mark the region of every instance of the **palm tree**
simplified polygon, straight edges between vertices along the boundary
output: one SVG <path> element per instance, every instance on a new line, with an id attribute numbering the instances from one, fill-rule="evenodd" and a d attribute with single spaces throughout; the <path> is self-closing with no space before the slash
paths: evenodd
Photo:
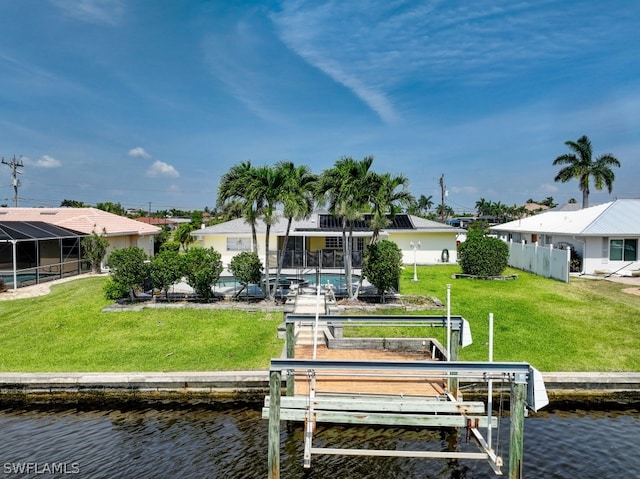
<path id="1" fill-rule="evenodd" d="M 428 211 L 432 208 L 434 203 L 431 195 L 427 197 L 426 198 L 424 194 L 421 194 L 417 202 L 418 208 L 418 210 L 424 214 L 428 213 Z"/>
<path id="2" fill-rule="evenodd" d="M 265 235 L 265 296 L 268 301 L 273 301 L 273 291 L 270 280 L 270 237 L 271 227 L 277 220 L 277 213 L 276 208 L 279 202 L 281 196 L 283 175 L 280 169 L 266 165 L 260 167 L 255 170 L 253 178 L 249 185 L 250 191 L 249 196 L 256 204 L 261 205 L 262 218 L 266 228 Z"/>
<path id="3" fill-rule="evenodd" d="M 408 179 L 403 175 L 399 175 L 393 176 L 389 173 L 379 174 L 373 173 L 368 186 L 373 215 L 372 216 L 371 225 L 373 233 L 371 243 L 375 243 L 378 240 L 380 231 L 386 227 L 392 221 L 396 214 L 402 211 L 402 207 L 411 204 L 414 199 L 407 189 L 408 183 Z"/>
<path id="4" fill-rule="evenodd" d="M 239 207 L 246 221 L 250 224 L 252 233 L 253 252 L 258 255 L 258 248 L 256 226 L 257 219 L 262 209 L 262 204 L 254 199 L 252 185 L 255 179 L 256 171 L 250 161 L 246 161 L 233 166 L 229 171 L 222 176 L 218 189 L 217 202 L 217 208 L 223 209 L 235 203 L 235 207 Z"/>
<path id="5" fill-rule="evenodd" d="M 329 212 L 335 217 L 341 219 L 343 244 L 344 263 L 348 295 L 349 299 L 354 299 L 352 284 L 352 255 L 353 221 L 362 217 L 362 212 L 369 202 L 370 195 L 366 188 L 372 174 L 370 168 L 374 158 L 370 156 L 357 161 L 349 157 L 343 157 L 335 163 L 334 167 L 323 171 L 318 182 L 318 193 L 329 205 Z"/>
<path id="6" fill-rule="evenodd" d="M 591 143 L 587 136 L 583 135 L 576 142 L 572 141 L 566 141 L 565 144 L 576 153 L 560 155 L 554 160 L 553 165 L 567 165 L 559 171 L 554 180 L 565 183 L 575 178 L 579 180 L 579 188 L 583 196 L 583 203 L 582 208 L 587 208 L 589 204 L 589 197 L 590 191 L 589 180 L 592 175 L 594 179 L 594 185 L 597 190 L 602 190 L 604 184 L 606 185 L 610 194 L 612 192 L 613 182 L 616 176 L 611 168 L 612 166 L 620 167 L 620 162 L 613 155 L 608 153 L 600 156 L 592 161 L 592 148 Z"/>
<path id="7" fill-rule="evenodd" d="M 291 226 L 293 220 L 300 220 L 309 218 L 313 212 L 315 201 L 314 195 L 317 187 L 318 176 L 312 173 L 310 168 L 304 165 L 300 166 L 295 166 L 293 162 L 287 161 L 276 164 L 276 168 L 281 176 L 280 202 L 283 207 L 283 214 L 287 220 L 287 225 L 282 248 L 282 253 L 279 259 L 276 277 L 276 285 L 279 284 L 280 276 L 282 270 L 290 232 Z"/>

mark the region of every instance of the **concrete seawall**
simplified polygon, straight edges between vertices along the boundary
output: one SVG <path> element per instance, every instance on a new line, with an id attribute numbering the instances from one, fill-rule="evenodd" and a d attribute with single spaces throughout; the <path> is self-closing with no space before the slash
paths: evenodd
<path id="1" fill-rule="evenodd" d="M 218 371 L 214 372 L 146 372 L 124 373 L 0 373 L 0 403 L 24 402 L 29 403 L 50 402 L 73 403 L 77 402 L 140 401 L 214 402 L 219 401 L 260 401 L 269 391 L 268 371 Z M 552 372 L 543 375 L 550 402 L 575 401 L 597 402 L 604 401 L 640 401 L 640 373 Z M 487 388 L 483 385 L 466 384 L 462 380 L 461 385 L 466 394 L 479 394 Z"/>

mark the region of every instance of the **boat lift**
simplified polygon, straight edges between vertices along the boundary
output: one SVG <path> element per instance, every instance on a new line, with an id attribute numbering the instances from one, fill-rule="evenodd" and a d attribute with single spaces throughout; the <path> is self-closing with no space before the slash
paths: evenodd
<path id="1" fill-rule="evenodd" d="M 266 399 L 262 417 L 269 420 L 269 479 L 279 479 L 280 420 L 301 421 L 305 423 L 304 446 L 304 468 L 310 468 L 312 455 L 324 454 L 438 458 L 476 459 L 487 460 L 496 474 L 502 475 L 503 460 L 492 448 L 492 429 L 497 426 L 497 418 L 491 415 L 492 397 L 488 398 L 486 416 L 484 403 L 480 401 L 461 401 L 458 389 L 459 380 L 487 384 L 490 392 L 494 381 L 510 383 L 510 399 L 511 416 L 509 458 L 509 479 L 522 479 L 523 433 L 525 410 L 527 406 L 535 411 L 546 405 L 548 401 L 541 374 L 527 363 L 500 363 L 490 362 L 457 362 L 459 347 L 472 343 L 468 322 L 459 316 L 350 316 L 300 315 L 290 314 L 285 318 L 286 334 L 286 359 L 272 359 L 270 369 L 270 394 Z M 295 325 L 312 323 L 316 332 L 319 324 L 327 327 L 365 325 L 447 327 L 447 348 L 446 361 L 365 361 L 295 359 Z M 477 442 L 481 452 L 437 451 L 413 451 L 325 448 L 313 447 L 313 436 L 317 422 L 353 424 L 374 424 L 387 426 L 464 427 Z M 443 396 L 410 395 L 334 394 L 317 391 L 317 380 L 340 377 L 349 378 L 368 378 L 373 381 L 383 381 L 400 377 L 424 380 L 439 380 L 447 385 Z M 305 394 L 295 394 L 295 381 L 307 381 L 308 388 Z M 286 381 L 286 396 L 281 396 L 283 376 Z M 487 439 L 482 435 L 481 428 L 487 428 Z"/>

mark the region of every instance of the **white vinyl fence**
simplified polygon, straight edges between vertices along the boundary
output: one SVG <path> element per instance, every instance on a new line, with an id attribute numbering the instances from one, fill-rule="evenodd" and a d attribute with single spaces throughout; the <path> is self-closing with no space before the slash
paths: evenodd
<path id="1" fill-rule="evenodd" d="M 509 244 L 509 266 L 529 272 L 541 276 L 556 279 L 565 282 L 569 282 L 570 258 L 570 249 L 562 250 L 553 248 L 553 245 L 541 246 L 537 244 L 514 243 L 510 240 Z"/>

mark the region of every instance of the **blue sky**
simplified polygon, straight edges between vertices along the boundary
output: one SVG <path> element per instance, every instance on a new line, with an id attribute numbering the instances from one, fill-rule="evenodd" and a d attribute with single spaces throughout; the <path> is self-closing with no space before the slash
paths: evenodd
<path id="1" fill-rule="evenodd" d="M 23 156 L 19 206 L 58 206 L 64 198 L 92 203 L 115 201 L 128 208 L 195 209 L 214 206 L 220 176 L 236 163 L 250 159 L 256 166 L 286 160 L 309 165 L 316 173 L 332 166 L 342 155 L 358 158 L 373 154 L 375 171 L 406 174 L 413 194 L 440 198 L 439 178 L 444 173 L 448 204 L 457 211 L 472 211 L 479 198 L 511 205 L 551 196 L 559 203 L 581 198 L 577 182 L 553 183 L 558 169 L 551 164 L 558 155 L 569 152 L 563 142 L 588 135 L 596 154 L 613 153 L 621 162 L 612 193 L 592 191 L 591 203 L 640 196 L 640 34 L 638 28 L 640 2 L 479 0 L 471 2 L 438 1 L 308 0 L 259 1 L 131 0 L 24 0 L 0 2 L 0 157 Z M 10 168 L 0 164 L 0 203 L 14 204 Z"/>

